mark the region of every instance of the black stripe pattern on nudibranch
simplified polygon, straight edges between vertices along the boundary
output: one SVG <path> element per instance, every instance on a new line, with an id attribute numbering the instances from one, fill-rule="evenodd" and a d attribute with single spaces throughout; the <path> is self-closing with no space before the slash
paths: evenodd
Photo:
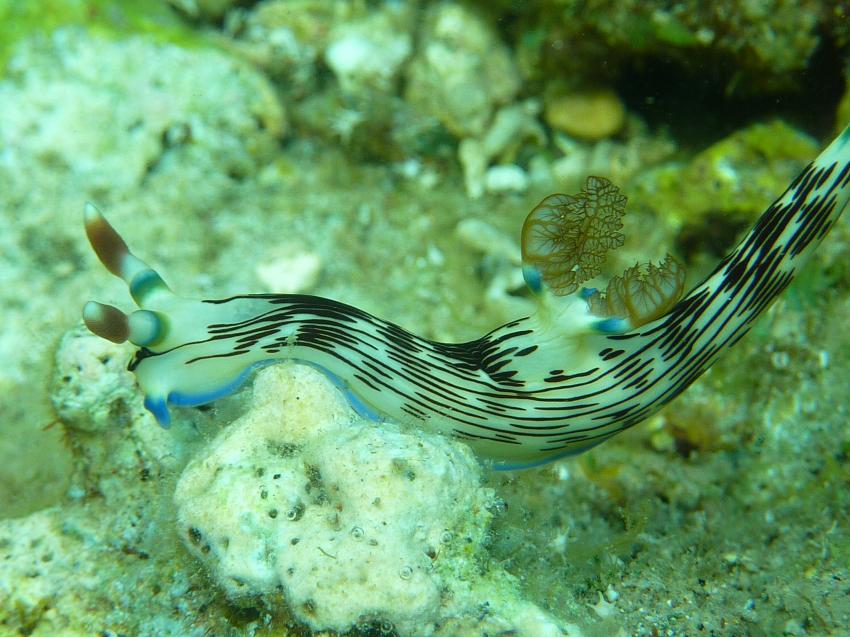
<path id="1" fill-rule="evenodd" d="M 466 439 L 483 454 L 510 466 L 526 466 L 587 449 L 648 417 L 678 395 L 749 331 L 753 322 L 792 281 L 799 268 L 837 220 L 848 199 L 850 180 L 850 135 L 846 131 L 811 164 L 767 210 L 731 254 L 724 258 L 707 278 L 659 318 L 618 335 L 564 327 L 588 314 L 586 301 L 573 294 L 546 311 L 505 324 L 477 340 L 457 344 L 433 342 L 344 303 L 307 295 L 243 295 L 215 301 L 192 301 L 176 297 L 137 260 L 101 216 L 87 216 L 87 230 L 97 253 L 108 252 L 110 268 L 130 283 L 145 274 L 146 288 L 134 296 L 152 327 L 134 336 L 132 314 L 129 321 L 129 339 L 143 347 L 132 364 L 149 406 L 162 423 L 168 420 L 167 404 L 200 404 L 232 390 L 253 366 L 274 359 L 296 359 L 329 372 L 366 412 L 374 416 L 413 422 Z M 96 333 L 115 333 L 115 309 L 90 303 L 83 314 Z M 119 266 L 115 247 L 108 241 L 121 241 L 127 256 Z M 161 314 L 169 320 L 156 323 Z"/>

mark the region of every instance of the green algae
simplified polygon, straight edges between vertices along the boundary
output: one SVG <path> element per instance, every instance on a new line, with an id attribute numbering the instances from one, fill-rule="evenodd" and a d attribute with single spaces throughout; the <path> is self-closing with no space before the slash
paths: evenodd
<path id="1" fill-rule="evenodd" d="M 766 201 L 780 193 L 803 166 L 817 153 L 818 145 L 814 140 L 780 120 L 775 120 L 767 123 L 757 123 L 740 130 L 710 146 L 685 163 L 672 163 L 644 173 L 633 183 L 631 188 L 632 204 L 637 208 L 644 207 L 664 217 L 667 223 L 679 228 L 686 223 L 698 224 L 708 215 L 717 211 L 749 223 L 764 209 Z"/>
<path id="2" fill-rule="evenodd" d="M 49 35 L 58 28 L 73 26 L 87 28 L 92 34 L 114 38 L 135 34 L 144 34 L 158 41 L 184 45 L 201 45 L 204 40 L 200 34 L 186 25 L 165 0 L 155 0 L 148 2 L 139 2 L 132 0 L 41 0 L 37 2 L 19 2 L 15 0 L 0 0 L 0 71 L 4 69 L 16 45 L 21 41 L 36 34 Z"/>
<path id="3" fill-rule="evenodd" d="M 533 3 L 478 1 L 481 6 L 496 16 L 511 16 L 506 30 L 514 40 L 527 77 L 541 83 L 553 78 L 581 78 L 586 81 L 611 79 L 635 62 L 652 58 L 675 60 L 676 65 L 688 69 L 696 82 L 704 77 L 707 68 L 721 77 L 729 94 L 748 95 L 781 92 L 800 85 L 804 68 L 828 32 L 846 37 L 846 18 L 842 10 L 826 11 L 817 0 L 747 2 L 724 0 L 707 4 L 698 0 L 671 3 L 664 0 L 587 0 L 543 0 Z"/>

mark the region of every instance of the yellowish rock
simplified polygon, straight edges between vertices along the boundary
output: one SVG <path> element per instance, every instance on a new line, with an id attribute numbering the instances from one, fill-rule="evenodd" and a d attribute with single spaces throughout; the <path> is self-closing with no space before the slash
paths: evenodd
<path id="1" fill-rule="evenodd" d="M 587 90 L 559 95 L 547 101 L 544 114 L 547 123 L 553 128 L 575 137 L 590 140 L 598 140 L 612 136 L 622 128 L 625 120 L 625 108 L 618 95 L 611 90 L 602 88 Z"/>

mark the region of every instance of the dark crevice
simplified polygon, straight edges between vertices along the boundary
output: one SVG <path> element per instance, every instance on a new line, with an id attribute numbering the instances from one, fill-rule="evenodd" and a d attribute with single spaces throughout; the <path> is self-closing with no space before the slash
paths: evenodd
<path id="1" fill-rule="evenodd" d="M 685 146 L 701 148 L 753 122 L 774 118 L 780 118 L 818 138 L 828 137 L 833 130 L 836 108 L 845 88 L 841 53 L 825 35 L 805 69 L 789 78 L 788 85 L 795 87 L 776 94 L 756 94 L 735 88 L 732 73 L 736 67 L 734 59 L 725 60 L 694 51 L 694 62 L 687 64 L 671 57 L 645 56 L 623 62 L 615 89 L 624 100 L 629 111 L 637 113 L 654 129 L 665 129 Z"/>

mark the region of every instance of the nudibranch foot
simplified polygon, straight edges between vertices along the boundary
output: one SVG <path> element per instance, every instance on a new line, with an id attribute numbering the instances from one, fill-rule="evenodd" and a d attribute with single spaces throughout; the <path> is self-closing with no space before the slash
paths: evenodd
<path id="1" fill-rule="evenodd" d="M 152 414 L 160 426 L 166 429 L 170 427 L 171 420 L 167 405 L 167 400 L 161 396 L 157 397 L 145 395 L 143 402 L 144 407 Z"/>
<path id="2" fill-rule="evenodd" d="M 582 194 L 548 196 L 530 215 L 523 232 L 524 275 L 539 304 L 536 313 L 509 322 L 477 339 L 461 343 L 442 343 L 416 336 L 395 324 L 338 301 L 307 295 L 241 295 L 219 300 L 192 300 L 176 296 L 154 270 L 132 254 L 123 239 L 90 204 L 85 207 L 85 226 L 92 247 L 107 268 L 126 282 L 139 309 L 128 315 L 113 307 L 91 302 L 82 311 L 91 331 L 110 340 L 135 342 L 140 348 L 130 365 L 145 396 L 145 404 L 163 426 L 169 423 L 168 405 L 198 405 L 233 391 L 257 366 L 284 359 L 305 362 L 329 373 L 363 413 L 402 422 L 413 422 L 463 440 L 504 467 L 531 466 L 581 452 L 646 419 L 683 391 L 743 336 L 790 282 L 838 219 L 850 198 L 850 127 L 792 182 L 736 246 L 703 281 L 677 302 L 684 280 L 683 268 L 670 259 L 657 266 L 637 266 L 623 274 L 604 294 L 577 290 L 598 268 L 601 253 L 622 243 L 619 229 L 626 199 L 606 179 L 590 178 Z M 557 262 L 572 245 L 582 250 L 572 261 Z"/>
<path id="3" fill-rule="evenodd" d="M 599 320 L 593 324 L 593 328 L 597 331 L 603 334 L 620 334 L 626 332 L 631 326 L 627 320 L 617 317 L 611 317 Z"/>

